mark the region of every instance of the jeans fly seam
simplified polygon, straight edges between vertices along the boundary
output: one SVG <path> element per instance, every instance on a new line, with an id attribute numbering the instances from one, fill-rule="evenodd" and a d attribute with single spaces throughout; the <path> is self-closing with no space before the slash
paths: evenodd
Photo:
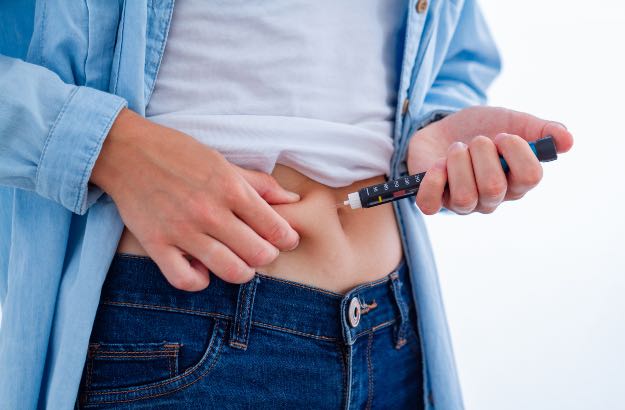
<path id="1" fill-rule="evenodd" d="M 373 375 L 373 368 L 371 356 L 371 352 L 372 348 L 374 334 L 372 331 L 369 336 L 367 351 L 367 356 L 368 376 L 369 380 L 368 381 L 368 395 L 366 409 L 369 410 L 371 409 L 373 397 L 373 386 L 374 382 Z"/>

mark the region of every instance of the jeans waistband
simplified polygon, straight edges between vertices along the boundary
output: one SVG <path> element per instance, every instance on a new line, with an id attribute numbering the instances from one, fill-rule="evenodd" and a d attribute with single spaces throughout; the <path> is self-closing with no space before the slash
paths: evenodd
<path id="1" fill-rule="evenodd" d="M 209 288 L 199 292 L 189 292 L 178 290 L 169 284 L 154 261 L 148 257 L 115 253 L 101 295 L 101 304 L 162 310 L 227 319 L 232 321 L 230 343 L 232 347 L 246 349 L 251 325 L 258 326 L 322 340 L 339 342 L 351 345 L 360 337 L 387 326 L 395 326 L 395 341 L 398 348 L 404 345 L 409 326 L 415 326 L 416 320 L 406 263 L 403 259 L 398 267 L 383 278 L 357 286 L 345 294 L 341 294 L 257 273 L 251 281 L 241 285 L 227 283 L 212 274 Z"/>

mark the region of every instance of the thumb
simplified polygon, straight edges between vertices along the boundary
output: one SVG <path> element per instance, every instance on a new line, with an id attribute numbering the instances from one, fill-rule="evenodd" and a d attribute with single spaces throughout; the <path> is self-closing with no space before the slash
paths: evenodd
<path id="1" fill-rule="evenodd" d="M 512 133 L 521 137 L 528 141 L 533 141 L 550 135 L 553 137 L 558 153 L 564 153 L 570 150 L 573 145 L 573 136 L 562 123 L 543 119 L 530 114 L 510 110 L 512 127 Z"/>
<path id="2" fill-rule="evenodd" d="M 262 198 L 270 204 L 280 204 L 296 202 L 300 200 L 300 196 L 296 193 L 286 190 L 270 175 L 263 172 L 255 171 L 242 168 L 237 166 L 237 170 L 244 178 L 258 193 Z"/>
<path id="3" fill-rule="evenodd" d="M 573 144 L 573 136 L 564 125 L 558 122 L 549 121 L 545 123 L 542 129 L 541 134 L 541 138 L 549 135 L 553 136 L 556 146 L 558 153 L 564 153 L 570 150 Z"/>

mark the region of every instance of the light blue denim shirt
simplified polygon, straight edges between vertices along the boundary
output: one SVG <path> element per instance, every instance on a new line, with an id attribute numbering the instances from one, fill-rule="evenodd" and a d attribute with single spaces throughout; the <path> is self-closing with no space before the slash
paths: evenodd
<path id="1" fill-rule="evenodd" d="M 23 0 L 0 2 L 0 303 L 3 311 L 0 332 L 0 407 L 10 409 L 70 409 L 74 405 L 100 290 L 124 227 L 112 198 L 88 181 L 103 141 L 118 112 L 125 106 L 143 115 L 151 95 L 167 37 L 174 0 Z M 441 115 L 485 102 L 485 91 L 500 69 L 499 55 L 475 0 L 411 0 L 404 14 L 405 34 L 394 136 L 395 153 L 391 161 L 391 178 L 406 173 L 405 159 L 408 142 L 413 132 Z M 435 264 L 422 215 L 411 198 L 394 203 L 411 274 L 424 353 L 426 404 L 428 409 L 461 409 L 463 405 Z"/>

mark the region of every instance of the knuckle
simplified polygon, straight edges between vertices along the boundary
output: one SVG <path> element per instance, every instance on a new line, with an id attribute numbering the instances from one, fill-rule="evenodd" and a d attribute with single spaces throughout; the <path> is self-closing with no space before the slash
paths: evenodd
<path id="1" fill-rule="evenodd" d="M 273 176 L 265 173 L 259 172 L 258 176 L 259 180 L 258 189 L 257 187 L 257 192 L 262 196 L 270 191 L 274 190 L 280 186 Z"/>
<path id="2" fill-rule="evenodd" d="M 286 239 L 287 233 L 286 229 L 278 222 L 273 222 L 271 226 L 268 231 L 266 239 L 275 244 L 282 241 Z"/>
<path id="3" fill-rule="evenodd" d="M 478 135 L 471 140 L 469 145 L 470 149 L 473 148 L 473 149 L 477 148 L 481 148 L 492 145 L 493 144 L 491 140 L 487 137 L 486 136 Z"/>
<path id="4" fill-rule="evenodd" d="M 453 207 L 462 211 L 469 211 L 474 209 L 477 204 L 477 197 L 473 193 L 467 192 L 460 192 L 453 196 L 451 202 Z"/>
<path id="5" fill-rule="evenodd" d="M 226 281 L 232 283 L 243 283 L 247 282 L 250 278 L 251 274 L 249 268 L 245 268 L 241 266 L 235 262 L 230 262 L 225 265 L 223 269 L 222 278 Z"/>
<path id="6" fill-rule="evenodd" d="M 167 236 L 175 242 L 179 242 L 184 241 L 184 239 L 188 237 L 192 231 L 191 227 L 189 225 L 186 221 L 180 221 L 180 222 L 169 224 L 168 229 Z"/>
<path id="7" fill-rule="evenodd" d="M 423 203 L 418 205 L 421 211 L 426 215 L 433 215 L 437 213 L 438 213 L 439 209 L 441 209 L 431 204 L 425 203 Z"/>
<path id="8" fill-rule="evenodd" d="M 430 197 L 423 195 L 417 195 L 416 202 L 417 207 L 420 209 L 423 214 L 427 215 L 431 215 L 436 214 L 439 210 L 441 208 L 436 206 L 436 200 Z"/>
<path id="9" fill-rule="evenodd" d="M 521 199 L 526 194 L 524 193 L 513 193 L 508 196 L 507 200 L 511 201 L 515 201 Z"/>
<path id="10" fill-rule="evenodd" d="M 507 181 L 497 178 L 492 178 L 485 182 L 480 193 L 480 196 L 489 201 L 493 201 L 499 199 L 504 195 L 507 188 Z"/>
<path id="11" fill-rule="evenodd" d="M 221 190 L 224 199 L 230 204 L 236 204 L 247 200 L 249 196 L 249 193 L 244 184 L 238 183 L 233 183 Z"/>
<path id="12" fill-rule="evenodd" d="M 491 214 L 495 211 L 497 207 L 483 207 L 479 209 L 478 212 L 484 214 Z"/>
<path id="13" fill-rule="evenodd" d="M 277 186 L 278 184 L 275 178 L 272 176 L 266 173 L 259 173 L 261 182 L 263 186 L 269 187 L 269 188 Z"/>
<path id="14" fill-rule="evenodd" d="M 206 194 L 202 191 L 198 190 L 189 194 L 187 198 L 186 205 L 187 209 L 193 214 L 201 214 L 205 209 L 208 203 Z"/>
<path id="15" fill-rule="evenodd" d="M 533 167 L 522 174 L 521 180 L 522 178 L 522 184 L 528 186 L 535 186 L 541 181 L 543 174 L 542 167 L 538 166 L 537 167 Z"/>
<path id="16" fill-rule="evenodd" d="M 200 212 L 198 216 L 203 226 L 214 227 L 220 225 L 222 219 L 219 214 L 215 209 L 211 207 L 207 207 Z"/>

